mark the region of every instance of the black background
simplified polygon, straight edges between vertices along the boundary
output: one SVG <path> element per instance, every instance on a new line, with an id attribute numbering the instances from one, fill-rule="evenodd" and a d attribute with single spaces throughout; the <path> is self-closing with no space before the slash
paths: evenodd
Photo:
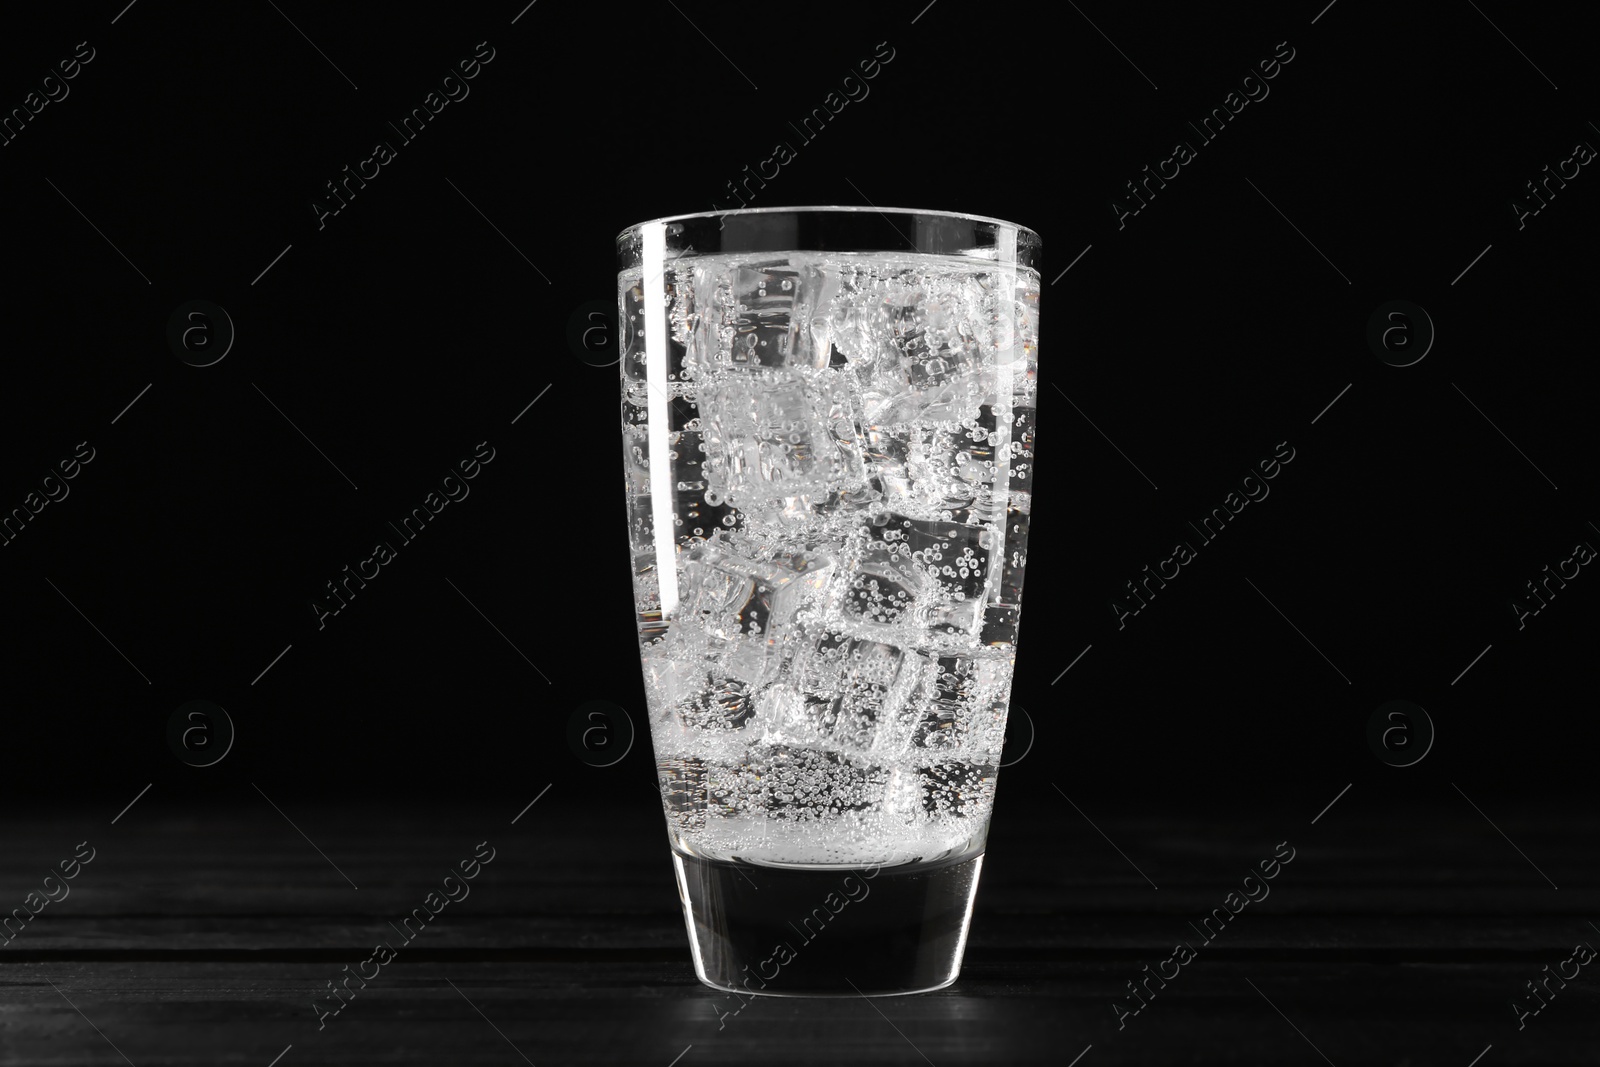
<path id="1" fill-rule="evenodd" d="M 574 315 L 614 301 L 614 235 L 629 222 L 732 203 L 725 188 L 886 41 L 895 58 L 756 198 L 756 206 L 865 203 L 973 212 L 1027 224 L 1045 238 L 1038 489 L 1014 698 L 1036 728 L 1031 750 L 1002 773 L 997 819 L 1019 803 L 1061 804 L 1052 782 L 1090 811 L 1174 811 L 1200 802 L 1304 818 L 1352 781 L 1349 806 L 1500 799 L 1559 804 L 1592 797 L 1593 605 L 1588 568 L 1520 631 L 1509 600 L 1583 540 L 1600 543 L 1591 472 L 1595 189 L 1587 167 L 1520 230 L 1509 202 L 1594 130 L 1592 56 L 1569 11 L 1436 5 L 1095 6 L 897 2 L 856 9 L 730 4 L 386 6 L 113 2 L 9 12 L 0 42 L 0 104 L 9 110 L 85 39 L 96 57 L 0 154 L 6 346 L 0 405 L 0 509 L 19 508 L 46 469 L 88 440 L 96 459 L 0 553 L 6 811 L 23 820 L 70 796 L 259 803 L 250 782 L 299 802 L 325 798 L 531 798 L 543 785 L 641 821 L 657 818 L 647 738 L 612 768 L 587 767 L 566 741 L 570 715 L 583 700 L 613 701 L 644 731 L 617 454 L 616 368 L 588 366 L 568 338 Z M 1123 630 L 1108 604 L 1284 440 L 1296 457 L 1246 511 Z M 323 630 L 309 602 L 485 439 L 496 459 Z M 239 733 L 226 760 L 197 770 L 167 750 L 167 717 L 191 698 L 225 706 Z M 192 298 L 222 305 L 238 332 L 227 358 L 205 369 L 184 364 L 166 342 L 168 316 Z M 1427 708 L 1438 736 L 1423 763 L 1386 767 L 1367 746 L 1368 716 L 1394 698 Z M 1426 308 L 1438 337 L 1420 364 L 1389 367 L 1365 340 L 1373 309 L 1400 298 Z M 483 40 L 495 58 L 410 145 L 388 130 Z M 1188 130 L 1282 41 L 1295 56 L 1211 145 Z M 1109 202 L 1185 138 L 1199 156 L 1121 228 Z M 311 203 L 383 139 L 398 157 L 319 229 Z"/>
<path id="2" fill-rule="evenodd" d="M 7 945 L 0 1060 L 130 1062 L 514 1062 L 502 1040 L 544 1062 L 842 1062 L 1318 1063 L 1577 1063 L 1593 1061 L 1591 981 L 1523 1031 L 1505 1007 L 1594 923 L 1594 578 L 1588 566 L 1520 629 L 1511 599 L 1600 533 L 1593 475 L 1596 178 L 1587 165 L 1519 228 L 1524 185 L 1600 139 L 1591 42 L 1578 7 L 1495 3 L 1048 4 L 905 0 L 856 7 L 693 2 L 402 5 L 98 0 L 0 15 L 0 119 L 77 50 L 95 57 L 0 150 L 0 520 L 26 504 L 45 473 L 87 441 L 95 457 L 0 550 L 0 889 L 15 906 L 74 840 L 105 845 L 79 896 Z M 760 1002 L 723 1030 L 726 997 L 694 982 L 665 847 L 632 619 L 617 406 L 614 325 L 583 335 L 615 297 L 615 235 L 631 222 L 732 204 L 727 186 L 785 141 L 798 148 L 754 205 L 879 204 L 1013 219 L 1044 236 L 1039 461 L 1010 735 L 966 967 L 955 987 L 915 999 Z M 480 835 L 504 846 L 492 884 L 324 1034 L 311 999 Z M 1259 910 L 1127 1034 L 1109 1008 L 1132 977 L 1286 837 L 1304 849 L 1291 892 Z M 322 629 L 312 603 L 484 441 L 495 459 Z M 194 699 L 225 707 L 237 734 L 222 760 L 190 767 L 168 743 L 173 712 Z M 194 299 L 224 307 L 237 335 L 219 363 L 191 367 L 167 339 L 172 313 Z M 1367 341 L 1373 312 L 1396 299 L 1424 308 L 1436 335 L 1421 362 L 1393 367 Z M 1189 530 L 1282 443 L 1295 457 L 1211 545 Z M 1183 539 L 1199 556 L 1121 628 L 1110 602 Z M 494 56 L 411 144 L 391 131 L 463 58 Z M 616 706 L 638 733 L 620 761 L 570 740 L 591 700 Z M 1209 145 L 1190 130 L 1266 59 L 1294 55 Z M 790 130 L 871 56 L 894 56 L 810 144 Z M 382 139 L 397 157 L 320 227 L 312 204 Z M 1111 203 L 1182 140 L 1198 155 L 1120 225 Z M 1368 741 L 1373 712 L 1398 699 L 1427 709 L 1387 758 Z"/>

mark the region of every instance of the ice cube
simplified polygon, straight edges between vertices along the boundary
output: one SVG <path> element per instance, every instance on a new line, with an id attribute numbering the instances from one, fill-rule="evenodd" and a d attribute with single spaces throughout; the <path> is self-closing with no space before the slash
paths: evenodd
<path id="1" fill-rule="evenodd" d="M 825 631 L 805 647 L 795 671 L 795 687 L 800 699 L 789 711 L 802 717 L 804 732 L 852 751 L 866 751 L 876 747 L 881 731 L 894 719 L 916 682 L 914 658 L 896 645 Z"/>
<path id="2" fill-rule="evenodd" d="M 680 586 L 683 616 L 697 616 L 704 631 L 727 641 L 753 636 L 763 641 L 774 639 L 795 620 L 796 614 L 821 594 L 836 564 L 831 555 L 822 550 L 782 553 L 769 561 L 742 556 L 722 534 L 689 551 Z"/>
<path id="3" fill-rule="evenodd" d="M 882 509 L 883 491 L 876 483 L 868 481 L 847 488 L 780 498 L 762 503 L 748 503 L 739 511 L 738 528 L 750 536 L 769 540 L 802 537 L 813 543 L 843 544 L 872 511 Z"/>
<path id="4" fill-rule="evenodd" d="M 702 670 L 695 675 L 697 683 L 689 695 L 679 700 L 672 708 L 679 725 L 696 730 L 742 730 L 755 714 L 750 684 L 745 680 L 710 671 Z"/>
<path id="5" fill-rule="evenodd" d="M 982 373 L 971 372 L 925 388 L 903 386 L 880 380 L 862 389 L 863 417 L 870 422 L 888 425 L 902 425 L 914 422 L 931 423 L 958 423 L 973 416 L 991 385 Z"/>
<path id="6" fill-rule="evenodd" d="M 800 322 L 796 322 L 795 307 L 800 294 L 800 274 L 796 271 L 773 267 L 765 268 L 740 267 L 735 270 L 733 286 L 736 313 L 733 317 L 734 337 L 728 361 L 735 366 L 791 366 Z"/>
<path id="7" fill-rule="evenodd" d="M 898 540 L 897 532 L 889 530 L 887 517 L 879 514 L 858 533 L 848 568 L 840 573 L 838 591 L 829 601 L 834 621 L 844 621 L 856 627 L 896 634 L 911 628 L 918 605 L 928 598 L 930 583 L 925 570 L 911 558 L 911 549 Z"/>
<path id="8" fill-rule="evenodd" d="M 824 552 L 779 552 L 771 559 L 754 559 L 740 553 L 723 534 L 719 534 L 687 551 L 679 581 L 680 602 L 667 643 L 671 656 L 717 676 L 742 682 L 747 704 L 751 689 L 772 680 L 781 664 L 781 655 L 803 611 L 813 605 L 826 587 L 836 562 Z M 697 720 L 704 717 L 691 708 L 687 718 Z"/>
<path id="9" fill-rule="evenodd" d="M 904 468 L 910 456 L 909 434 L 898 432 L 889 427 L 869 424 L 864 428 L 863 441 L 863 455 L 870 469 L 876 472 Z"/>
<path id="10" fill-rule="evenodd" d="M 665 751 L 664 745 L 677 750 L 681 731 L 709 731 L 742 730 L 754 716 L 756 708 L 753 692 L 757 686 L 746 663 L 740 659 L 741 644 L 716 637 L 680 615 L 673 620 L 662 637 L 646 645 L 641 653 L 645 686 L 658 753 Z"/>
<path id="11" fill-rule="evenodd" d="M 933 588 L 919 614 L 920 623 L 933 632 L 951 635 L 974 635 L 980 625 L 987 590 L 993 534 L 987 527 L 943 520 L 924 521 L 900 518 L 901 544 L 910 546 L 912 560 L 925 568 Z"/>
<path id="12" fill-rule="evenodd" d="M 788 497 L 780 497 L 758 502 L 746 502 L 739 513 L 743 527 L 748 530 L 778 536 L 788 533 L 803 533 L 813 531 L 817 518 L 830 508 L 830 504 L 838 498 L 838 492 L 804 493 Z"/>
<path id="13" fill-rule="evenodd" d="M 910 427 L 897 432 L 881 426 L 868 426 L 864 436 L 876 446 L 867 448 L 868 469 L 881 477 L 887 504 L 900 514 L 923 519 L 955 518 L 961 521 L 985 520 L 997 517 L 990 513 L 998 498 L 993 489 L 997 478 L 995 416 L 993 408 L 984 404 L 971 419 L 955 424 Z"/>
<path id="14" fill-rule="evenodd" d="M 697 337 L 712 366 L 745 369 L 786 367 L 827 368 L 831 357 L 830 328 L 826 315 L 839 284 L 835 275 L 816 264 L 782 261 L 771 264 L 751 264 L 734 267 L 730 273 L 698 268 L 696 275 Z"/>
<path id="15" fill-rule="evenodd" d="M 890 308 L 890 343 L 900 356 L 900 368 L 911 388 L 921 388 L 945 383 L 978 367 L 978 349 L 973 333 L 975 315 L 969 301 L 953 292 L 917 294 L 913 303 Z"/>
<path id="16" fill-rule="evenodd" d="M 934 749 L 997 761 L 1004 742 L 1004 728 L 1010 685 L 1012 661 L 1009 653 L 984 650 L 966 654 L 933 655 L 901 717 L 910 749 Z"/>
<path id="17" fill-rule="evenodd" d="M 851 368 L 853 373 L 861 373 L 878 358 L 883 329 L 880 321 L 884 307 L 884 282 L 878 277 L 876 269 L 869 265 L 841 262 L 832 268 L 836 282 L 829 301 L 819 304 L 815 315 L 825 326 L 831 345 L 834 365 L 842 363 Z"/>
<path id="18" fill-rule="evenodd" d="M 863 289 L 846 288 L 831 320 L 834 343 L 842 351 L 863 389 L 863 415 L 868 423 L 895 425 L 911 422 L 955 422 L 970 417 L 990 386 L 976 331 L 979 324 L 978 291 L 972 281 L 931 277 L 914 271 L 890 272 Z"/>
<path id="19" fill-rule="evenodd" d="M 689 673 L 689 667 L 681 657 L 671 655 L 668 640 L 655 640 L 645 643 L 641 649 L 644 685 L 652 723 L 675 721 L 670 711 L 678 701 L 688 695 L 682 686 Z"/>
<path id="20" fill-rule="evenodd" d="M 706 706 L 706 693 L 718 688 L 729 672 L 732 648 L 729 643 L 715 640 L 694 625 L 686 625 L 680 616 L 667 623 L 661 636 L 645 644 L 641 651 L 645 688 L 653 724 L 675 728 L 712 725 L 709 717 L 714 710 Z M 734 707 L 740 725 L 750 717 Z"/>
<path id="21" fill-rule="evenodd" d="M 989 527 L 950 520 L 925 520 L 891 512 L 874 516 L 857 534 L 846 565 L 836 579 L 837 591 L 831 599 L 833 618 L 887 634 L 905 634 L 914 629 L 934 639 L 953 638 L 960 644 L 976 634 L 981 621 L 989 580 L 990 551 L 994 536 Z"/>
<path id="22" fill-rule="evenodd" d="M 771 380 L 741 375 L 727 377 L 709 390 L 702 400 L 706 453 L 705 475 L 712 490 L 736 507 L 826 491 L 862 482 L 863 469 L 849 394 L 838 373 L 829 371 L 813 378 L 781 377 Z"/>

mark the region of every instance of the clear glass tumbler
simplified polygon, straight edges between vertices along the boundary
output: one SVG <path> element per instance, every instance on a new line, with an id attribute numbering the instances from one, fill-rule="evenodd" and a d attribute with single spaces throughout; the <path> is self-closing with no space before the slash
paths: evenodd
<path id="1" fill-rule="evenodd" d="M 1013 668 L 1033 482 L 1040 240 L 1031 230 L 995 219 L 920 210 L 820 207 L 758 209 L 650 220 L 618 235 L 622 414 L 632 572 L 653 746 L 676 872 L 698 978 L 719 990 L 782 995 L 899 994 L 943 988 L 959 974 L 995 791 Z"/>

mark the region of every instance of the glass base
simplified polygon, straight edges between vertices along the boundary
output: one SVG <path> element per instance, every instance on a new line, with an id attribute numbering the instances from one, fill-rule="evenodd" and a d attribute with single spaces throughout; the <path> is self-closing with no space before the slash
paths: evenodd
<path id="1" fill-rule="evenodd" d="M 673 858 L 697 975 L 707 986 L 744 995 L 793 996 L 891 996 L 933 991 L 950 985 L 958 978 L 982 862 L 981 851 L 935 862 L 873 868 L 781 867 L 711 860 L 674 851 Z"/>

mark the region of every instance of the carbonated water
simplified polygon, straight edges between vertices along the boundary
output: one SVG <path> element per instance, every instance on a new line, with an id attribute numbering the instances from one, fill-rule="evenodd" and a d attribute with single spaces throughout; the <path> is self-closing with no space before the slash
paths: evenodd
<path id="1" fill-rule="evenodd" d="M 1012 675 L 1031 501 L 1040 279 L 1030 268 L 908 252 L 693 256 L 667 266 L 663 278 L 621 277 L 623 420 L 634 586 L 654 748 L 674 846 L 689 857 L 772 865 L 840 866 L 937 861 L 981 842 L 992 805 Z M 645 342 L 648 289 L 667 302 L 665 347 L 652 378 Z"/>

